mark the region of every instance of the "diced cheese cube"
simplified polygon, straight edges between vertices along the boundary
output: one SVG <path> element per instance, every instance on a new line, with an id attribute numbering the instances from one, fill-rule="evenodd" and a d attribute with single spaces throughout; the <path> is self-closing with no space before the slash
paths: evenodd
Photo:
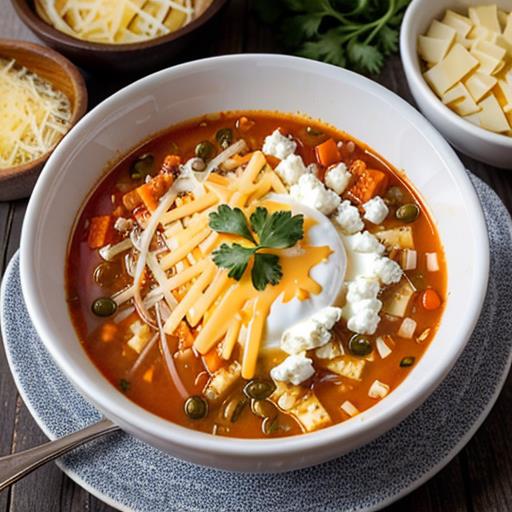
<path id="1" fill-rule="evenodd" d="M 505 28 L 502 35 L 505 40 L 510 44 L 512 44 L 512 14 L 511 12 L 508 16 Z"/>
<path id="2" fill-rule="evenodd" d="M 423 59 L 429 63 L 437 64 L 439 62 L 445 57 L 451 45 L 450 40 L 433 38 L 425 36 L 419 36 L 418 41 L 418 53 Z"/>
<path id="3" fill-rule="evenodd" d="M 468 96 L 468 92 L 465 86 L 460 82 L 446 92 L 441 98 L 444 104 L 449 105 L 453 103 L 458 102 L 463 100 Z"/>
<path id="4" fill-rule="evenodd" d="M 499 80 L 498 85 L 495 91 L 496 96 L 502 108 L 506 107 L 508 105 L 512 105 L 512 84 L 508 83 L 503 80 Z"/>
<path id="5" fill-rule="evenodd" d="M 379 380 L 375 380 L 372 384 L 369 390 L 368 395 L 369 397 L 377 399 L 382 398 L 383 398 L 389 393 L 390 387 L 384 383 L 380 382 Z"/>
<path id="6" fill-rule="evenodd" d="M 478 112 L 465 116 L 462 118 L 468 121 L 477 126 L 481 127 L 480 117 Z"/>
<path id="7" fill-rule="evenodd" d="M 484 53 L 498 60 L 502 60 L 506 54 L 506 50 L 499 46 L 490 42 L 481 39 L 477 39 L 473 44 L 471 49 Z"/>
<path id="8" fill-rule="evenodd" d="M 498 101 L 492 93 L 478 104 L 482 109 L 479 114 L 481 125 L 482 127 L 495 132 L 500 133 L 506 132 L 511 128 L 505 115 Z"/>
<path id="9" fill-rule="evenodd" d="M 471 56 L 475 58 L 479 62 L 478 71 L 484 74 L 491 75 L 497 73 L 502 69 L 504 65 L 504 61 L 495 58 L 487 54 L 473 48 L 470 52 Z"/>
<path id="10" fill-rule="evenodd" d="M 470 77 L 466 79 L 465 84 L 467 89 L 475 101 L 477 102 L 495 86 L 497 82 L 497 79 L 493 77 L 479 72 L 474 72 Z"/>
<path id="11" fill-rule="evenodd" d="M 454 110 L 458 114 L 462 116 L 472 114 L 477 112 L 481 109 L 468 92 L 467 96 L 461 101 L 455 103 L 451 105 L 452 110 Z"/>
<path id="12" fill-rule="evenodd" d="M 494 32 L 500 33 L 501 29 L 498 18 L 498 12 L 496 4 L 490 5 L 482 5 L 474 7 L 469 7 L 468 12 L 469 16 L 472 22 L 476 25 L 482 26 Z"/>
<path id="13" fill-rule="evenodd" d="M 437 20 L 433 20 L 427 33 L 426 36 L 430 38 L 444 39 L 449 41 L 450 45 L 454 42 L 456 37 L 456 33 L 455 29 L 450 26 L 440 22 Z"/>
<path id="14" fill-rule="evenodd" d="M 462 79 L 467 74 L 478 66 L 479 61 L 473 56 L 461 45 L 457 43 L 453 47 L 442 61 L 437 64 L 425 73 L 424 76 L 427 81 L 434 89 L 439 96 L 444 93 Z"/>
<path id="15" fill-rule="evenodd" d="M 466 41 L 473 43 L 473 42 L 477 40 L 481 40 L 486 41 L 492 43 L 496 43 L 500 34 L 491 31 L 481 26 L 474 26 L 468 35 Z"/>
<path id="16" fill-rule="evenodd" d="M 457 34 L 462 38 L 465 38 L 473 26 L 473 22 L 468 18 L 457 13 L 451 10 L 447 10 L 443 19 L 442 22 L 456 30 Z"/>

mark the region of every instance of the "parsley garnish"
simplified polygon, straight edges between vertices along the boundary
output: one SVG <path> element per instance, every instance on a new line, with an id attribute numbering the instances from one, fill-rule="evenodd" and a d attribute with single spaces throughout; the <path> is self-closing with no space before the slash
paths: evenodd
<path id="1" fill-rule="evenodd" d="M 264 290 L 268 284 L 276 285 L 282 279 L 282 270 L 278 255 L 258 252 L 262 249 L 285 249 L 293 246 L 304 237 L 303 225 L 304 219 L 302 214 L 292 216 L 290 211 L 278 211 L 270 214 L 266 208 L 258 207 L 250 217 L 250 228 L 242 211 L 238 208 L 232 208 L 226 205 L 221 205 L 216 212 L 209 213 L 209 226 L 217 232 L 238 235 L 253 243 L 253 247 L 245 247 L 237 243 L 229 244 L 224 243 L 213 252 L 213 260 L 217 266 L 228 269 L 228 276 L 237 280 L 241 279 L 246 270 L 251 258 L 255 257 L 251 273 L 252 285 L 259 291 Z M 253 232 L 258 236 L 259 242 L 256 241 Z"/>
<path id="2" fill-rule="evenodd" d="M 280 27 L 281 37 L 285 46 L 299 55 L 309 58 L 323 61 L 343 67 L 349 67 L 361 72 L 376 74 L 381 70 L 385 57 L 397 51 L 399 27 L 403 17 L 404 11 L 410 0 L 258 0 L 254 5 L 261 19 L 268 23 L 278 23 Z"/>

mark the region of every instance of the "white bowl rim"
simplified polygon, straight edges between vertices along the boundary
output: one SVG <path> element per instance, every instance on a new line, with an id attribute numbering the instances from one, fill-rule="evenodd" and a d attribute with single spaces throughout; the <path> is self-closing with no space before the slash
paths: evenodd
<path id="1" fill-rule="evenodd" d="M 244 54 L 222 56 L 197 60 L 165 69 L 134 82 L 103 101 L 84 117 L 65 137 L 50 158 L 36 185 L 28 206 L 21 237 L 20 266 L 22 289 L 29 314 L 41 339 L 55 361 L 78 390 L 108 416 L 121 419 L 137 431 L 175 445 L 223 456 L 242 456 L 256 460 L 261 457 L 308 453 L 324 446 L 364 436 L 370 436 L 373 429 L 384 423 L 395 425 L 405 409 L 414 410 L 432 393 L 452 368 L 474 329 L 486 294 L 489 270 L 489 246 L 486 226 L 479 200 L 462 164 L 451 147 L 423 116 L 397 95 L 384 87 L 360 75 L 331 65 L 302 58 L 276 54 Z M 183 427 L 150 413 L 122 395 L 112 385 L 112 395 L 107 396 L 99 393 L 96 383 L 80 366 L 69 359 L 52 341 L 52 327 L 38 301 L 34 281 L 29 277 L 37 267 L 33 257 L 39 212 L 45 204 L 46 191 L 52 187 L 52 174 L 58 171 L 58 162 L 73 146 L 74 139 L 79 138 L 82 126 L 105 113 L 111 101 L 120 99 L 125 95 L 144 90 L 147 84 L 176 72 L 193 71 L 208 63 L 255 63 L 263 61 L 276 66 L 294 63 L 324 76 L 345 74 L 345 80 L 364 88 L 370 93 L 377 94 L 400 109 L 401 115 L 417 126 L 434 143 L 438 153 L 442 153 L 449 172 L 456 181 L 464 196 L 471 205 L 477 238 L 475 246 L 476 256 L 481 264 L 472 300 L 466 304 L 467 317 L 471 320 L 462 327 L 457 341 L 447 347 L 445 363 L 435 368 L 419 385 L 417 381 L 409 382 L 410 393 L 407 400 L 390 402 L 387 409 L 377 416 L 358 423 L 357 417 L 316 432 L 275 439 L 248 439 L 214 436 Z"/>
<path id="2" fill-rule="evenodd" d="M 425 0 L 412 0 L 405 13 L 400 32 L 400 54 L 405 72 L 414 85 L 429 102 L 439 115 L 443 116 L 447 121 L 455 125 L 466 134 L 484 139 L 488 142 L 493 143 L 512 148 L 512 137 L 490 131 L 475 125 L 463 119 L 444 104 L 442 102 L 432 90 L 416 67 L 415 62 L 419 58 L 416 49 L 416 36 L 411 37 L 411 27 L 412 19 L 416 18 Z M 429 19 L 434 19 L 431 14 Z"/>

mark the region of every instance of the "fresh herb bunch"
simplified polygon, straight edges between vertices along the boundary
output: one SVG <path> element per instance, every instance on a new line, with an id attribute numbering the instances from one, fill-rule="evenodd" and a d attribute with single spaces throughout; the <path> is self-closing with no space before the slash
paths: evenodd
<path id="1" fill-rule="evenodd" d="M 240 280 L 245 272 L 251 258 L 254 257 L 251 277 L 254 288 L 260 291 L 264 290 L 268 284 L 277 285 L 282 277 L 282 270 L 278 255 L 258 252 L 263 249 L 285 249 L 293 246 L 304 237 L 304 218 L 301 214 L 293 216 L 290 211 L 277 211 L 270 215 L 266 208 L 258 207 L 250 217 L 250 228 L 244 213 L 238 208 L 232 208 L 227 205 L 220 205 L 217 211 L 209 214 L 209 227 L 218 232 L 239 235 L 255 245 L 251 247 L 245 247 L 237 243 L 229 244 L 224 243 L 213 252 L 213 260 L 218 267 L 229 269 L 228 276 L 236 280 Z M 259 242 L 255 239 L 253 232 L 257 235 Z"/>
<path id="2" fill-rule="evenodd" d="M 255 0 L 254 6 L 262 21 L 279 25 L 281 39 L 286 47 L 298 55 L 344 67 L 348 67 L 364 73 L 377 74 L 382 68 L 386 56 L 396 52 L 398 48 L 399 27 L 403 17 L 405 8 L 411 0 Z"/>

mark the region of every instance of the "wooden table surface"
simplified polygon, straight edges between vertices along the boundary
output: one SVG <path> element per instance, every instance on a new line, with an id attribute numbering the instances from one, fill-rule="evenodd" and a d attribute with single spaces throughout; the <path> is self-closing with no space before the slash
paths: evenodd
<path id="1" fill-rule="evenodd" d="M 483 425 L 466 447 L 436 477 L 386 510 L 388 511 L 445 512 L 484 512 L 512 510 L 512 443 L 509 436 L 512 431 L 512 414 L 508 409 L 512 394 L 512 381 L 509 377 L 496 405 Z M 0 494 L 0 511 L 39 512 L 113 511 L 109 507 L 83 490 L 68 478 L 53 464 L 48 464 L 9 489 Z M 268 27 L 261 26 L 251 14 L 249 0 L 232 0 L 218 28 L 218 35 L 213 44 L 205 45 L 206 52 L 200 48 L 192 49 L 182 60 L 229 53 L 252 52 L 275 52 L 279 50 Z M 3 349 L 0 343 L 0 455 L 16 452 L 44 442 L 46 438 L 35 423 L 16 390 Z M 0 275 L 19 246 L 20 232 L 27 204 L 26 199 L 7 203 L 0 203 Z M 484 165 L 460 154 L 466 166 L 495 189 L 511 212 L 512 209 L 512 174 Z M 36 40 L 16 16 L 9 0 L 0 0 L 0 38 Z M 382 73 L 374 79 L 414 104 L 406 83 L 399 56 L 390 59 Z M 134 79 L 87 74 L 91 107 Z"/>

